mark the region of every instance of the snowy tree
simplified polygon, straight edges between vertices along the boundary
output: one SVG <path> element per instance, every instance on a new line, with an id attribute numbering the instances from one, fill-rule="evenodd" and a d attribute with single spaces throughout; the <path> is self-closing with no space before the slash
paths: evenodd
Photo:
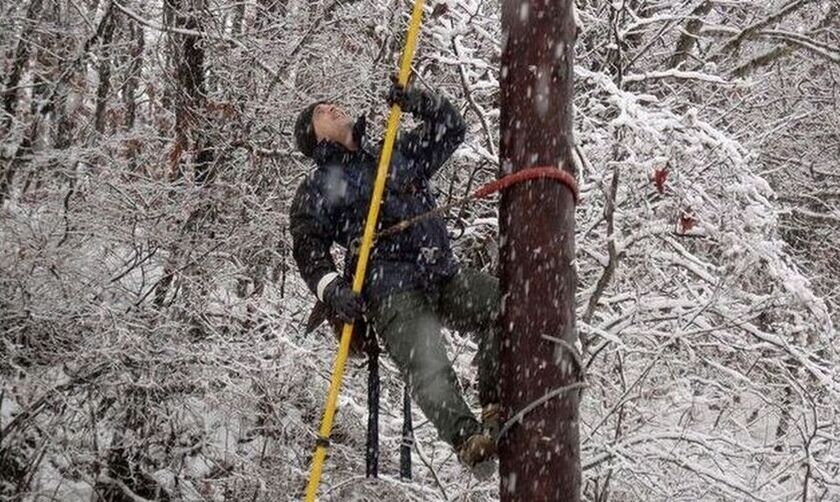
<path id="1" fill-rule="evenodd" d="M 292 130 L 297 111 L 316 99 L 333 100 L 366 117 L 380 135 L 386 111 L 384 98 L 404 40 L 409 2 L 389 0 L 261 0 L 253 3 L 192 0 L 29 0 L 2 3 L 0 37 L 3 59 L 0 135 L 0 494 L 10 500 L 293 500 L 303 492 L 336 344 L 327 328 L 306 336 L 302 327 L 313 301 L 289 258 L 288 202 L 311 165 L 293 147 Z M 837 1 L 811 1 L 671 2 L 578 0 L 575 84 L 575 159 L 582 200 L 577 209 L 577 309 L 586 387 L 581 396 L 581 451 L 585 500 L 830 500 L 840 497 L 840 379 L 837 348 L 840 197 Z M 415 64 L 416 84 L 432 88 L 457 102 L 470 127 L 465 142 L 434 180 L 440 204 L 451 202 L 498 176 L 499 72 L 502 40 L 499 1 L 447 0 L 429 4 Z M 396 368 L 383 357 L 381 478 L 367 481 L 364 477 L 365 371 L 362 361 L 350 361 L 321 491 L 323 500 L 494 500 L 499 480 L 474 481 L 416 409 L 415 479 L 406 483 L 396 477 L 403 388 Z M 455 208 L 447 216 L 460 260 L 489 272 L 498 270 L 498 198 Z M 455 368 L 472 397 L 474 344 L 464 333 L 448 332 Z"/>

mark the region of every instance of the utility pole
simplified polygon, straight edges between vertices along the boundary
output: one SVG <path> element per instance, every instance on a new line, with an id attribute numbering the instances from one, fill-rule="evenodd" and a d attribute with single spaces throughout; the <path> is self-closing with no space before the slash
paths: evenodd
<path id="1" fill-rule="evenodd" d="M 501 501 L 550 501 L 577 502 L 580 498 L 579 430 L 578 426 L 579 368 L 575 351 L 575 294 L 574 197 L 569 185 L 550 179 L 537 179 L 514 185 L 502 194 L 500 211 L 500 277 L 503 299 L 501 322 L 502 334 L 500 351 L 502 416 L 506 420 L 522 416 L 503 433 L 499 447 Z M 573 46 L 575 37 L 572 0 L 505 0 L 502 15 L 503 39 L 501 76 L 501 133 L 500 156 L 503 176 L 529 167 L 556 166 L 573 174 L 572 147 Z"/>

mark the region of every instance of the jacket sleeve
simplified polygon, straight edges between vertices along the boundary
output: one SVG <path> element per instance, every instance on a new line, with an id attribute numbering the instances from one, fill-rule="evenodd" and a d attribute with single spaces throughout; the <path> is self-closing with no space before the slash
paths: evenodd
<path id="1" fill-rule="evenodd" d="M 464 140 L 466 129 L 466 125 L 460 113 L 451 102 L 439 95 L 420 90 L 421 94 L 420 102 L 412 114 L 421 119 L 422 123 L 414 129 L 402 135 L 398 141 L 397 148 L 405 157 L 412 161 L 406 172 L 394 174 L 401 177 L 412 178 L 419 176 L 429 178 L 440 168 Z"/>
<path id="2" fill-rule="evenodd" d="M 290 211 L 290 231 L 293 242 L 293 256 L 303 279 L 311 291 L 322 301 L 323 291 L 326 285 L 338 276 L 335 264 L 330 253 L 330 249 L 333 242 L 334 226 L 328 213 L 324 198 L 311 178 L 307 178 L 298 188 L 292 203 Z"/>

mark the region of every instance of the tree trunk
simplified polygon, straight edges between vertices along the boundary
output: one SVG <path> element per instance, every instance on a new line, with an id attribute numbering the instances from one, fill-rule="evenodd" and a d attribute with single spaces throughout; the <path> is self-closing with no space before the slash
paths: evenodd
<path id="1" fill-rule="evenodd" d="M 124 66 L 127 67 L 125 83 L 122 92 L 122 98 L 125 111 L 122 127 L 123 131 L 130 132 L 135 128 L 137 113 L 137 92 L 142 74 L 143 60 L 145 45 L 143 25 L 131 21 L 127 27 L 128 37 L 132 42 L 131 50 L 123 58 Z M 125 143 L 125 155 L 128 161 L 128 172 L 135 172 L 138 166 L 137 159 L 143 145 L 140 140 L 132 138 Z"/>
<path id="2" fill-rule="evenodd" d="M 172 179 L 181 176 L 180 167 L 184 158 L 183 152 L 193 151 L 192 164 L 195 184 L 200 186 L 210 183 L 214 177 L 214 153 L 206 132 L 208 125 L 203 117 L 207 102 L 205 82 L 204 51 L 198 35 L 171 34 L 173 54 L 172 60 L 177 70 L 176 125 L 175 149 L 172 156 Z M 177 270 L 176 265 L 179 259 L 180 242 L 185 241 L 189 243 L 183 248 L 188 253 L 193 250 L 202 226 L 207 224 L 205 216 L 212 208 L 209 201 L 204 201 L 190 213 L 182 229 L 183 237 L 172 245 L 169 258 L 164 267 L 163 274 L 155 289 L 154 303 L 158 308 L 163 306 Z M 167 0 L 169 15 L 176 27 L 192 31 L 203 31 L 199 19 L 201 9 L 200 0 L 186 0 L 187 8 L 178 0 Z M 207 237 L 214 237 L 211 231 Z"/>
<path id="3" fill-rule="evenodd" d="M 213 151 L 202 132 L 201 119 L 206 106 L 205 54 L 198 35 L 176 35 L 181 41 L 175 61 L 177 68 L 177 81 L 179 89 L 176 111 L 176 126 L 177 142 L 183 149 L 192 146 L 194 152 L 193 167 L 196 184 L 204 184 L 212 178 Z M 195 0 L 189 0 L 189 7 L 186 12 L 176 10 L 175 17 L 176 27 L 194 31 L 202 31 L 203 28 L 199 22 L 200 9 Z M 193 145 L 188 145 L 190 137 L 196 138 Z"/>
<path id="4" fill-rule="evenodd" d="M 675 51 L 668 62 L 668 68 L 675 68 L 686 60 L 695 46 L 697 42 L 699 32 L 703 25 L 703 17 L 710 12 L 713 5 L 712 1 L 704 1 L 697 6 L 691 13 L 688 21 L 678 40 Z"/>
<path id="5" fill-rule="evenodd" d="M 534 180 L 513 186 L 502 195 L 500 214 L 502 311 L 501 376 L 502 413 L 506 420 L 520 416 L 500 439 L 500 493 L 502 501 L 537 500 L 579 501 L 580 493 L 578 399 L 579 357 L 575 348 L 575 299 L 576 275 L 572 264 L 574 257 L 574 197 L 564 184 L 550 180 Z M 575 30 L 572 0 L 531 0 L 523 2 L 507 0 L 503 6 L 502 23 L 506 43 L 503 47 L 501 75 L 501 138 L 500 157 L 503 175 L 533 166 L 554 166 L 572 172 L 572 71 Z M 542 403 L 525 409 L 537 401 Z"/>
<path id="6" fill-rule="evenodd" d="M 13 158 L 8 161 L 3 172 L 0 176 L 0 208 L 11 193 L 14 177 L 19 166 L 23 165 L 25 162 L 24 158 L 32 155 L 32 147 L 36 140 L 38 132 L 38 122 L 37 118 L 33 118 L 22 140 L 16 149 Z M 26 192 L 26 185 L 22 191 Z"/>
<path id="7" fill-rule="evenodd" d="M 11 125 L 15 115 L 18 100 L 17 87 L 19 84 L 25 67 L 29 59 L 30 44 L 26 33 L 22 33 L 19 39 L 11 69 L 3 94 L 3 112 L 2 127 L 0 127 L 0 136 L 5 135 Z M 40 17 L 42 0 L 32 0 L 27 10 L 26 16 L 26 20 L 34 20 Z"/>
<path id="8" fill-rule="evenodd" d="M 17 88 L 30 57 L 30 44 L 25 33 L 21 33 L 12 63 L 10 72 L 2 94 L 3 108 L 2 119 L 0 119 L 0 138 L 4 137 L 10 130 L 17 110 L 18 98 Z M 1 207 L 11 192 L 12 184 L 16 170 L 22 156 L 32 148 L 30 140 L 37 131 L 37 124 L 30 127 L 16 150 L 13 158 L 0 167 L 0 205 Z M 26 20 L 33 20 L 40 17 L 42 6 L 42 0 L 32 0 L 26 12 Z M 38 93 L 37 88 L 33 88 L 33 94 Z"/>
<path id="9" fill-rule="evenodd" d="M 124 119 L 124 130 L 129 131 L 134 128 L 136 119 L 136 108 L 137 106 L 135 94 L 137 90 L 141 75 L 143 62 L 143 56 L 145 45 L 143 26 L 138 23 L 132 23 L 129 28 L 135 44 L 131 50 L 130 56 L 131 60 L 128 69 L 128 73 L 123 94 L 126 112 Z"/>
<path id="10" fill-rule="evenodd" d="M 112 42 L 115 26 L 115 20 L 113 15 L 106 14 L 105 24 L 101 40 L 101 51 L 98 72 L 99 76 L 96 97 L 95 121 L 94 126 L 95 130 L 100 134 L 104 134 L 106 125 L 105 116 L 107 109 L 107 99 L 110 91 L 111 69 Z"/>

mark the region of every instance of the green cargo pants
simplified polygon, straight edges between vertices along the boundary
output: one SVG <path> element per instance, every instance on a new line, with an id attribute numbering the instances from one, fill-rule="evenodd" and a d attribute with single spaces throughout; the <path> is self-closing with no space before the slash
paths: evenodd
<path id="1" fill-rule="evenodd" d="M 463 398 L 456 375 L 447 354 L 444 339 L 441 333 L 442 326 L 477 335 L 478 353 L 479 403 L 483 405 L 499 402 L 499 338 L 495 322 L 499 312 L 500 300 L 498 280 L 488 274 L 473 270 L 463 269 L 452 278 L 431 290 L 414 291 L 395 293 L 369 305 L 368 315 L 385 348 L 398 366 L 414 400 L 426 416 L 436 427 L 441 438 L 456 448 L 464 440 L 473 434 L 481 432 L 482 427 Z"/>

